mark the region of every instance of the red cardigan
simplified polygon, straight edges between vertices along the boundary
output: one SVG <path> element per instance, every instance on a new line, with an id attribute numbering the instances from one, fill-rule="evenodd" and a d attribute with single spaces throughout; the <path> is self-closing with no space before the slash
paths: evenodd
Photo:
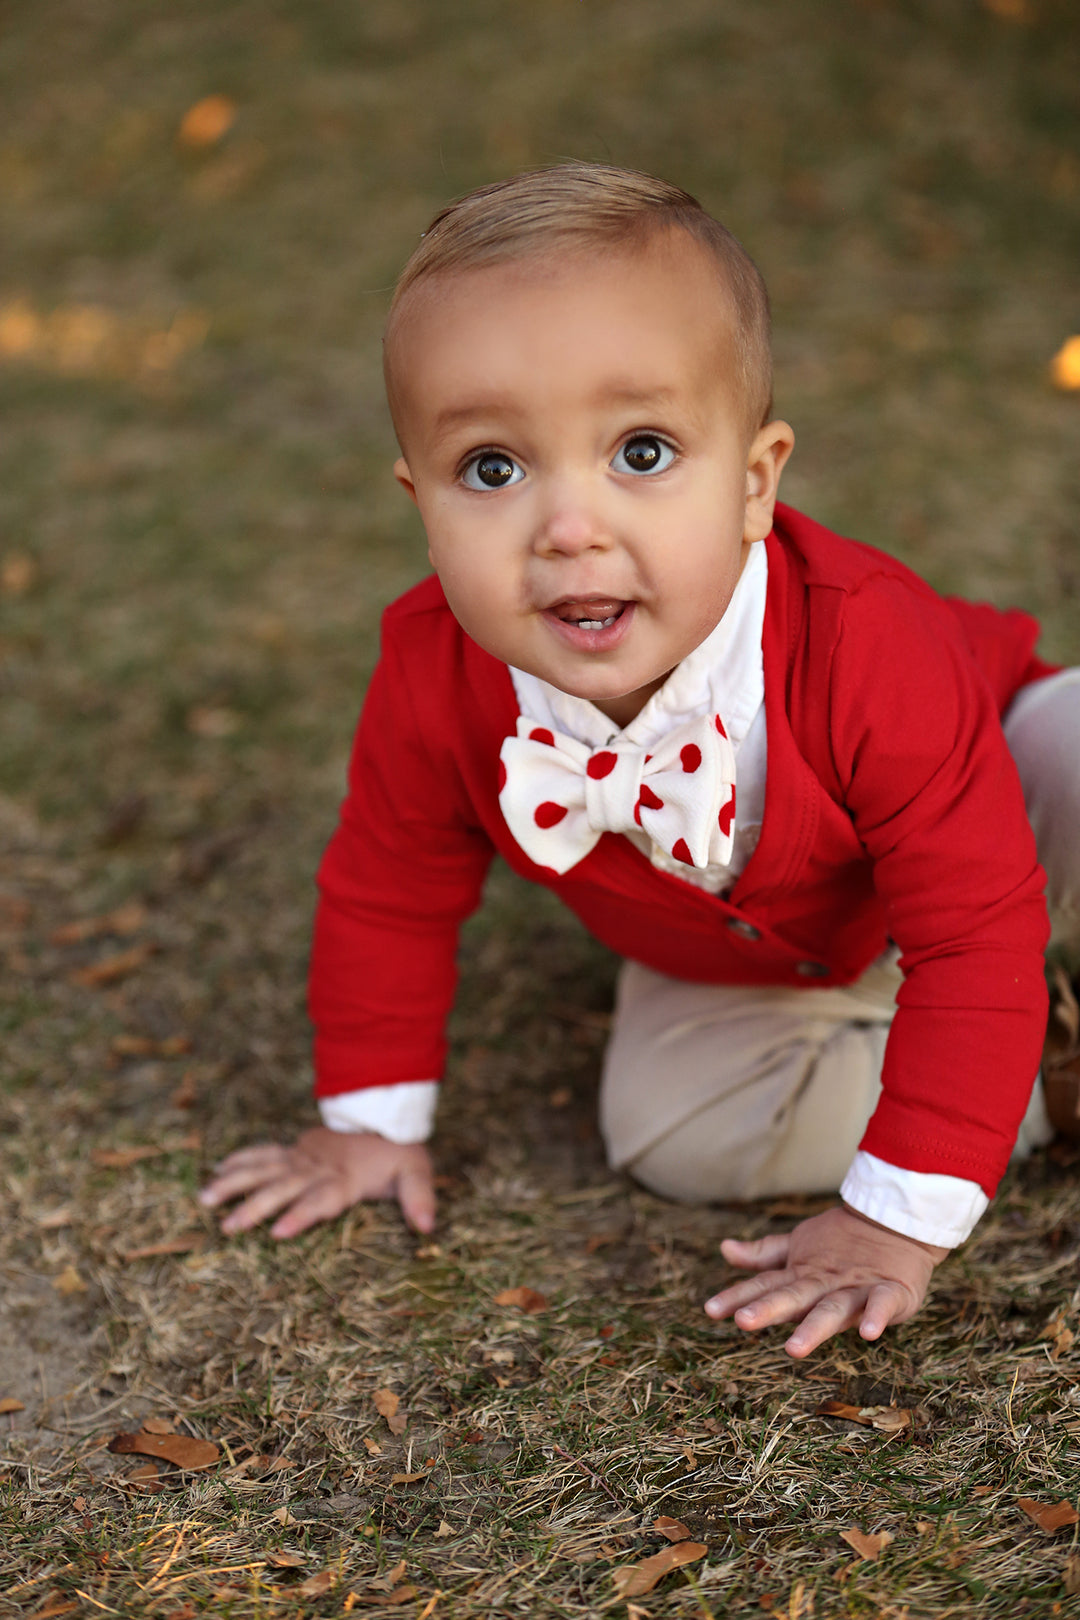
<path id="1" fill-rule="evenodd" d="M 763 634 L 768 765 L 763 826 L 757 849 L 726 900 L 659 871 L 623 837 L 606 833 L 586 859 L 561 877 L 531 863 L 510 835 L 497 803 L 497 755 L 518 714 L 510 672 L 463 633 L 432 577 L 386 610 L 382 649 L 358 731 L 341 820 L 321 865 L 311 984 L 318 1096 L 440 1074 L 446 1054 L 444 1027 L 456 986 L 455 953 L 460 922 L 477 906 L 490 857 L 497 851 L 515 871 L 552 889 L 611 949 L 669 975 L 702 982 L 825 986 L 853 982 L 892 938 L 900 946 L 905 977 L 887 1046 L 882 1095 L 861 1146 L 897 1166 L 976 1180 L 991 1196 L 1004 1169 L 1039 1063 L 1046 1016 L 1044 879 L 998 716 L 1019 687 L 1051 670 L 1032 655 L 1039 628 L 1029 616 L 940 598 L 900 563 L 779 506 L 769 548 L 768 594 Z"/>

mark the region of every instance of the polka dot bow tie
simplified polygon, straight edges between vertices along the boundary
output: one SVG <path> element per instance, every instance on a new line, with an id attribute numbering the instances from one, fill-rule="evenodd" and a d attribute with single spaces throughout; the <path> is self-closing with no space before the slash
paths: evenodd
<path id="1" fill-rule="evenodd" d="M 516 733 L 502 744 L 499 803 L 513 837 L 533 862 L 563 874 L 586 857 L 604 832 L 624 833 L 641 830 L 674 858 L 697 868 L 731 863 L 735 809 L 735 764 L 733 750 L 719 716 L 695 719 L 677 726 L 649 751 L 621 740 L 596 750 L 519 716 Z"/>

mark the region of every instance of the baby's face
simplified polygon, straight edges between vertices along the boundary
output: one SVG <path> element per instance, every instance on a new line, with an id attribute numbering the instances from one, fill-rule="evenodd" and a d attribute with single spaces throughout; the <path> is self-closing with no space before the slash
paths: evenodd
<path id="1" fill-rule="evenodd" d="M 716 625 L 730 600 L 750 545 L 768 534 L 779 474 L 793 441 L 787 424 L 773 421 L 748 440 L 726 307 L 712 259 L 685 233 L 674 232 L 646 248 L 622 253 L 519 261 L 433 278 L 410 295 L 392 344 L 393 381 L 404 456 L 394 471 L 420 507 L 432 560 L 453 611 L 467 633 L 494 656 L 598 705 L 619 725 L 627 724 L 671 671 Z"/>

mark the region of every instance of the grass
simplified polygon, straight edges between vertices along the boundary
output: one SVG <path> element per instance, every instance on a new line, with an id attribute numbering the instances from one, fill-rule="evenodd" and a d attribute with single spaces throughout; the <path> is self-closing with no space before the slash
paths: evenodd
<path id="1" fill-rule="evenodd" d="M 1049 387 L 1048 360 L 1080 322 L 1074 274 L 1080 242 L 1080 32 L 1065 0 L 825 0 L 821 5 L 575 0 L 339 5 L 193 0 L 180 10 L 46 0 L 9 12 L 0 41 L 0 404 L 0 588 L 4 745 L 0 755 L 0 1122 L 0 1394 L 23 1405 L 0 1421 L 0 1615 L 631 1615 L 611 1572 L 663 1547 L 656 1516 L 679 1517 L 708 1552 L 630 1603 L 649 1616 L 1046 1616 L 1076 1612 L 1080 1575 L 1073 1529 L 1046 1534 L 1016 1504 L 1074 1499 L 1079 1425 L 1076 1165 L 1060 1152 L 1015 1174 L 918 1319 L 871 1348 L 846 1338 L 796 1368 L 771 1333 L 754 1343 L 702 1316 L 722 1235 L 790 1225 L 791 1205 L 693 1211 L 662 1205 L 604 1168 L 592 1111 L 614 963 L 555 907 L 498 871 L 467 939 L 439 1152 L 443 1210 L 433 1243 L 409 1237 L 389 1208 L 366 1209 L 290 1245 L 220 1240 L 191 1197 L 211 1161 L 236 1144 L 310 1119 L 303 981 L 314 863 L 329 831 L 382 607 L 426 569 L 423 538 L 389 474 L 392 445 L 377 373 L 387 286 L 434 207 L 473 183 L 564 154 L 638 164 L 689 185 L 746 239 L 774 289 L 779 403 L 800 439 L 785 493 L 820 519 L 898 553 L 938 585 L 1036 611 L 1049 657 L 1078 659 L 1077 398 Z M 201 1475 L 108 1453 L 103 1443 L 149 1416 L 216 1440 L 223 1460 Z M 217 143 L 195 150 L 176 140 L 187 107 L 214 92 L 234 99 L 237 119 Z M 814 1413 L 828 1399 L 910 1409 L 914 1422 L 895 1434 Z M 66 943 L 58 928 L 135 903 L 119 929 Z M 548 1307 L 530 1316 L 494 1301 L 516 1285 L 540 1290 Z M 394 1436 L 372 1400 L 385 1387 L 398 1393 L 408 1426 Z M 894 1536 L 874 1562 L 840 1538 L 850 1528 Z M 73 977 L 129 950 L 130 969 L 95 985 Z M 160 1150 L 123 1167 L 100 1158 L 132 1144 Z"/>

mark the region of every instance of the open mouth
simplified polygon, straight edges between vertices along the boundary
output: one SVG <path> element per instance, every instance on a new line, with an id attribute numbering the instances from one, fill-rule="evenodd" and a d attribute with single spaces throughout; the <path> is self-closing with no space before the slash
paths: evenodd
<path id="1" fill-rule="evenodd" d="M 610 599 L 586 599 L 582 600 L 568 600 L 553 604 L 549 611 L 562 622 L 586 631 L 596 631 L 608 628 L 620 618 L 628 606 L 627 602 Z"/>

